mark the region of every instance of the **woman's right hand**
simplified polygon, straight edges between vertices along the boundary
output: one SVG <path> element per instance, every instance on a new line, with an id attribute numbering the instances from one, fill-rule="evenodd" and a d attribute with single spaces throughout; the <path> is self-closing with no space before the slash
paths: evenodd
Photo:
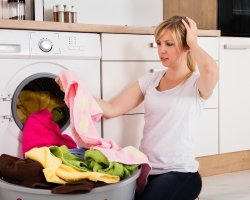
<path id="1" fill-rule="evenodd" d="M 191 19 L 187 17 L 186 16 L 186 20 L 189 22 L 187 23 L 183 18 L 182 21 L 186 29 L 187 33 L 186 37 L 186 41 L 189 47 L 191 48 L 194 43 L 196 46 L 197 42 L 197 27 L 195 22 Z"/>
<path id="2" fill-rule="evenodd" d="M 57 76 L 55 80 L 55 81 L 59 86 L 61 91 L 65 92 L 64 87 L 63 89 L 62 83 L 59 77 Z"/>

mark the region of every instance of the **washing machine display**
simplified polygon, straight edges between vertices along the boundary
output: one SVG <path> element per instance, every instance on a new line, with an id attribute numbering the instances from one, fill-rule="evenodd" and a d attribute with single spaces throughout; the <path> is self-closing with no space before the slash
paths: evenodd
<path id="1" fill-rule="evenodd" d="M 64 97 L 64 93 L 60 91 L 59 86 L 53 81 L 60 71 L 66 69 L 75 71 L 81 76 L 92 95 L 99 97 L 101 93 L 100 84 L 100 63 L 101 53 L 100 38 L 99 34 L 61 32 L 14 30 L 0 29 L 0 58 L 1 62 L 0 69 L 1 70 L 0 77 L 0 155 L 3 153 L 18 157 L 22 157 L 22 132 L 23 122 L 19 114 L 17 106 L 20 95 L 23 91 L 29 90 L 36 92 L 46 91 L 62 101 Z M 57 122 L 63 134 L 71 134 L 69 118 L 69 112 L 67 108 L 63 108 L 63 118 Z M 97 131 L 101 134 L 101 121 L 96 124 Z"/>

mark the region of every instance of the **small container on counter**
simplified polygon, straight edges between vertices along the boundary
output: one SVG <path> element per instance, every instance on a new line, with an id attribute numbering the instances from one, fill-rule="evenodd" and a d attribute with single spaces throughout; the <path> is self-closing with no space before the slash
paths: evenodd
<path id="1" fill-rule="evenodd" d="M 72 5 L 71 11 L 72 15 L 72 23 L 77 23 L 77 19 L 76 6 Z"/>
<path id="2" fill-rule="evenodd" d="M 64 17 L 64 5 L 60 5 L 62 4 L 58 5 L 57 6 L 58 20 L 58 22 L 65 22 Z"/>
<path id="3" fill-rule="evenodd" d="M 25 0 L 8 0 L 8 5 L 9 19 L 20 20 L 25 20 Z"/>
<path id="4" fill-rule="evenodd" d="M 68 23 L 72 23 L 72 18 L 71 7 L 73 6 L 69 5 L 64 5 L 64 22 Z"/>
<path id="5" fill-rule="evenodd" d="M 54 22 L 58 22 L 58 12 L 57 5 L 54 5 L 53 8 L 53 16 Z"/>

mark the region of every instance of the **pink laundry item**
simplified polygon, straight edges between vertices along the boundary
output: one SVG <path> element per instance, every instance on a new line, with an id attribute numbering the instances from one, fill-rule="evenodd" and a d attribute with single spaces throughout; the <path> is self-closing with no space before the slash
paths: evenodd
<path id="1" fill-rule="evenodd" d="M 87 89 L 81 77 L 74 72 L 69 70 L 62 70 L 58 75 L 62 83 L 62 85 L 65 91 L 65 97 L 64 99 L 66 104 L 70 110 L 70 118 L 72 133 L 78 146 L 81 148 L 89 148 L 95 146 L 99 146 L 107 148 L 121 149 L 111 140 L 102 139 L 97 131 L 95 127 L 95 123 L 100 119 L 103 113 L 102 109 L 99 106 L 96 102 L 93 97 Z"/>
<path id="2" fill-rule="evenodd" d="M 59 126 L 57 123 L 53 122 L 53 115 L 48 109 L 44 109 L 32 114 L 30 114 L 27 119 L 25 125 L 24 123 L 22 138 L 22 154 L 25 158 L 24 153 L 36 147 L 38 148 L 41 147 L 48 146 L 46 147 L 55 146 L 59 146 L 64 145 L 68 147 L 69 148 L 75 148 L 77 147 L 76 143 L 69 135 L 63 134 L 62 134 Z"/>
<path id="3" fill-rule="evenodd" d="M 111 162 L 118 162 L 129 165 L 138 164 L 142 164 L 141 173 L 137 180 L 137 184 L 136 189 L 138 193 L 142 192 L 145 186 L 147 181 L 147 177 L 151 168 L 147 157 L 141 152 L 135 148 L 130 146 L 123 148 L 117 146 L 114 141 L 101 138 L 96 129 L 94 125 L 102 116 L 103 112 L 90 93 L 87 89 L 81 77 L 74 72 L 69 70 L 63 70 L 58 75 L 62 83 L 62 85 L 65 90 L 65 102 L 70 109 L 70 113 L 71 127 L 73 135 L 77 144 L 81 148 L 88 148 L 100 150 L 108 159 Z"/>

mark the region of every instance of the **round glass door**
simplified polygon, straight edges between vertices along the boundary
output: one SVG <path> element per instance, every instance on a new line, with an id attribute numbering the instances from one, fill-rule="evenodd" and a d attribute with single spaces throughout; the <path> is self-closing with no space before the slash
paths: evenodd
<path id="1" fill-rule="evenodd" d="M 38 73 L 30 76 L 23 80 L 18 86 L 15 91 L 12 99 L 11 108 L 13 119 L 21 131 L 26 120 L 29 115 L 37 112 L 43 109 L 48 109 L 53 115 L 53 121 L 58 124 L 62 132 L 69 126 L 70 120 L 69 122 L 70 117 L 69 110 L 64 101 L 64 92 L 61 91 L 59 87 L 55 81 L 56 75 L 49 73 Z"/>

